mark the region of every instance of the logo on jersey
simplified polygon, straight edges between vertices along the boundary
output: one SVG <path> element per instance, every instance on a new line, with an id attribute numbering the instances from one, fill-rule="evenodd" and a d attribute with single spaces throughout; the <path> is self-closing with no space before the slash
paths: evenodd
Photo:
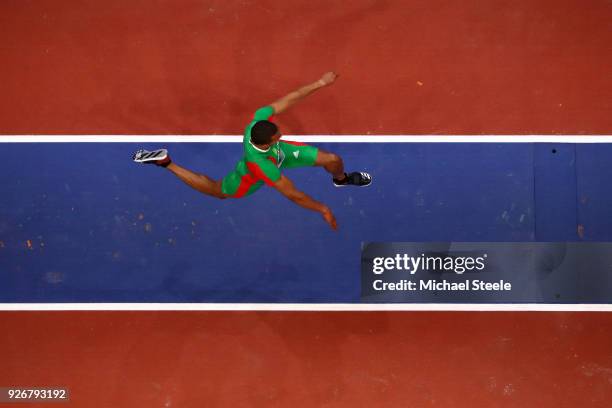
<path id="1" fill-rule="evenodd" d="M 300 156 L 299 155 L 300 151 L 298 150 L 299 151 L 294 151 L 293 154 L 296 159 Z"/>

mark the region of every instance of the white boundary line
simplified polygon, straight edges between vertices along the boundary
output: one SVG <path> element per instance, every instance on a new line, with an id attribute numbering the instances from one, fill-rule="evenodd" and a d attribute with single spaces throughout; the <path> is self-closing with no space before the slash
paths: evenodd
<path id="1" fill-rule="evenodd" d="M 331 312 L 338 311 L 370 312 L 375 311 L 419 311 L 436 312 L 447 311 L 458 312 L 462 311 L 501 312 L 612 312 L 612 304 L 466 304 L 364 304 L 360 303 L 350 304 L 331 304 L 259 303 L 5 303 L 0 305 L 0 311 L 270 311 L 300 311 L 304 312 L 311 311 Z"/>
<path id="2" fill-rule="evenodd" d="M 323 142 L 340 143 L 612 143 L 612 135 L 314 135 L 292 136 L 286 135 L 284 139 L 312 143 Z M 242 136 L 238 135 L 0 135 L 0 143 L 187 143 L 242 143 Z"/>

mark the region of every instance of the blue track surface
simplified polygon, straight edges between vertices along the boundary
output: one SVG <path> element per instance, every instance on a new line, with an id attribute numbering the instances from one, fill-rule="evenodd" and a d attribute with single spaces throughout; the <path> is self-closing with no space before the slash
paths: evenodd
<path id="1" fill-rule="evenodd" d="M 606 182 L 612 178 L 612 145 L 533 144 L 326 144 L 319 146 L 342 155 L 349 170 L 368 170 L 374 175 L 372 187 L 335 189 L 322 169 L 298 169 L 285 172 L 301 189 L 329 205 L 335 212 L 341 229 L 334 234 L 317 214 L 301 209 L 268 187 L 245 199 L 219 201 L 194 192 L 167 172 L 153 166 L 136 165 L 129 160 L 132 152 L 141 145 L 127 144 L 0 144 L 4 163 L 0 186 L 0 302 L 357 302 L 360 295 L 360 252 L 362 241 L 534 241 L 612 240 L 612 194 Z M 218 179 L 232 169 L 241 154 L 240 144 L 167 144 L 176 162 Z M 579 223 L 583 226 L 582 239 L 577 233 Z"/>

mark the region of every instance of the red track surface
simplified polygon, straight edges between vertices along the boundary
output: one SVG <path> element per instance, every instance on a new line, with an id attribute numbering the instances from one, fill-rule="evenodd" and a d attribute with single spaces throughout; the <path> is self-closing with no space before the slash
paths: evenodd
<path id="1" fill-rule="evenodd" d="M 612 128 L 612 52 L 612 5 L 603 0 L 440 1 L 362 0 L 332 4 L 326 1 L 126 1 L 4 0 L 0 3 L 0 121 L 2 134 L 239 134 L 252 110 L 332 68 L 342 74 L 339 82 L 278 119 L 286 134 L 380 134 L 565 133 L 611 134 Z M 239 407 L 243 406 L 316 407 L 609 407 L 612 400 L 612 315 L 581 313 L 154 313 L 56 313 L 0 313 L 0 386 L 65 385 L 71 389 L 74 407 Z"/>
<path id="2" fill-rule="evenodd" d="M 327 1 L 297 0 L 284 1 L 108 0 L 71 1 L 65 0 L 3 0 L 0 4 L 0 76 L 3 90 L 0 99 L 0 134 L 152 134 L 163 133 L 198 134 L 239 134 L 254 109 L 332 68 L 342 75 L 338 83 L 279 119 L 286 134 L 429 134 L 530 133 L 607 134 L 612 130 L 612 50 L 612 5 L 607 0 L 528 0 L 506 1 L 477 0 L 454 2 L 442 0 L 358 0 L 333 4 Z"/>
<path id="3" fill-rule="evenodd" d="M 539 313 L 391 313 L 221 312 L 77 312 L 27 313 L 4 313 L 2 317 L 3 335 L 0 339 L 0 385 L 68 385 L 72 394 L 71 406 L 86 407 L 406 407 L 534 407 L 544 408 L 609 407 L 612 400 L 612 354 L 610 350 L 612 319 L 611 314 Z"/>

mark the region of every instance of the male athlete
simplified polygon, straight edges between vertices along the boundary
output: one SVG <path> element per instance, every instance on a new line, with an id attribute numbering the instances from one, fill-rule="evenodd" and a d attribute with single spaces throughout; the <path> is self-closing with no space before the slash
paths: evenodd
<path id="1" fill-rule="evenodd" d="M 246 127 L 243 140 L 244 156 L 238 163 L 234 171 L 221 180 L 215 181 L 204 175 L 195 173 L 172 162 L 166 150 L 162 149 L 154 151 L 138 150 L 133 157 L 133 161 L 141 163 L 152 163 L 166 168 L 191 187 L 207 195 L 221 199 L 242 197 L 253 193 L 265 183 L 275 188 L 293 202 L 307 209 L 319 212 L 332 229 L 338 228 L 335 217 L 329 208 L 297 189 L 291 181 L 281 173 L 281 169 L 309 166 L 320 166 L 332 175 L 332 182 L 337 187 L 352 185 L 363 187 L 371 184 L 371 176 L 364 172 L 345 173 L 342 159 L 336 155 L 311 146 L 300 143 L 280 140 L 282 136 L 277 127 L 272 121 L 272 114 L 279 114 L 315 91 L 331 84 L 336 80 L 337 74 L 329 71 L 317 81 L 292 92 L 268 106 L 263 107 L 257 110 L 251 123 Z"/>

